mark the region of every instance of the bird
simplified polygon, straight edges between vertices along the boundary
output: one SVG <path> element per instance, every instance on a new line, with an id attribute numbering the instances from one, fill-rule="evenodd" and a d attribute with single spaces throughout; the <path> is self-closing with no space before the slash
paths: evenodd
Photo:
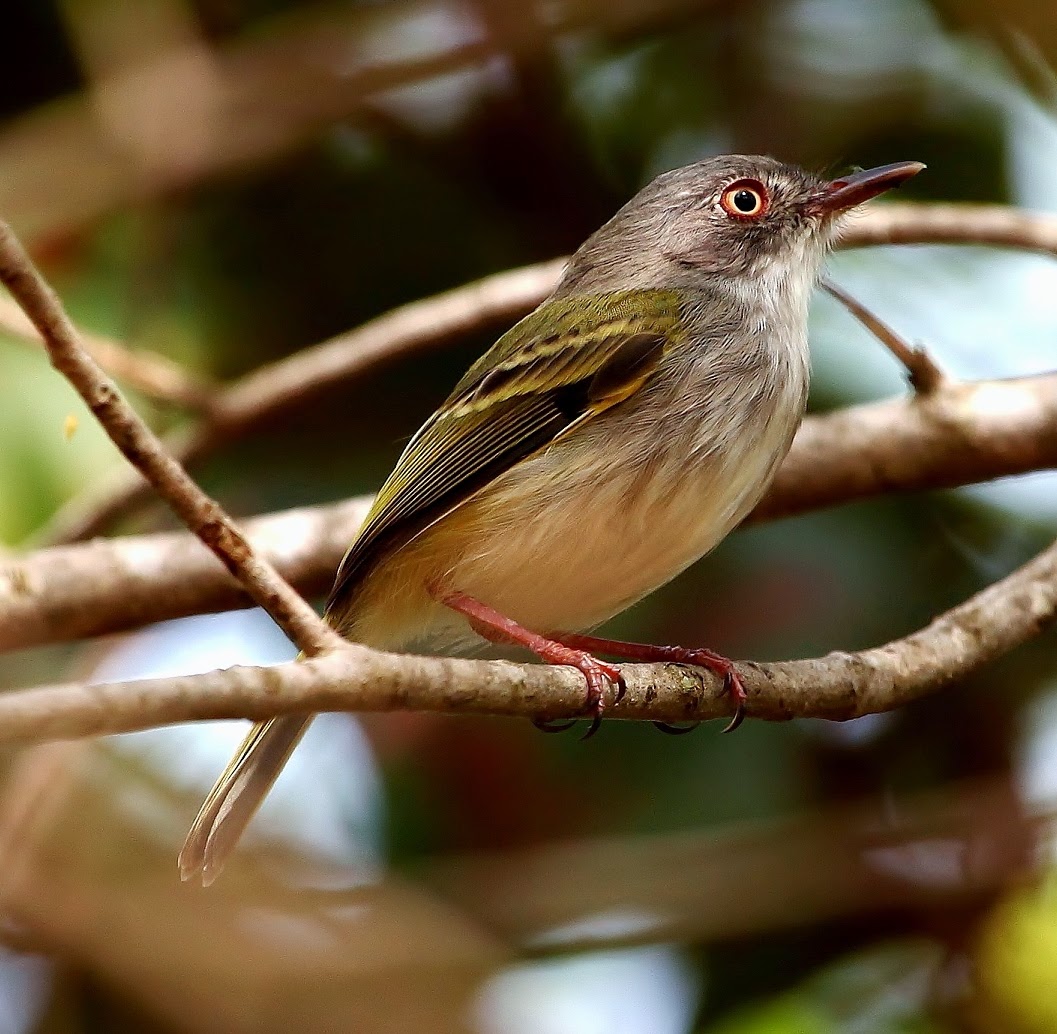
<path id="1" fill-rule="evenodd" d="M 575 666 L 585 677 L 584 713 L 596 729 L 608 702 L 624 692 L 619 667 L 595 654 L 635 660 L 671 660 L 704 666 L 724 678 L 738 724 L 746 695 L 733 662 L 709 649 L 620 643 L 591 636 L 589 631 L 660 587 L 715 547 L 755 507 L 786 454 L 805 410 L 809 383 L 808 304 L 845 212 L 920 173 L 924 164 L 906 160 L 829 180 L 768 156 L 728 155 L 707 158 L 658 175 L 574 252 L 552 294 L 481 356 L 409 441 L 340 564 L 324 613 L 326 622 L 348 640 L 381 649 L 458 649 L 480 640 L 524 646 L 544 662 Z M 310 722 L 311 715 L 286 715 L 255 724 L 203 804 L 179 856 L 182 877 L 213 881 Z"/>

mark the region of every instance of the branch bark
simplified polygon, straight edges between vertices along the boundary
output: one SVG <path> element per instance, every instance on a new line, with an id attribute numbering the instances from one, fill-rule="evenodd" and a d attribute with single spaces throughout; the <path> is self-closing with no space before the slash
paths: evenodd
<path id="1" fill-rule="evenodd" d="M 509 324 L 531 310 L 550 292 L 560 273 L 564 258 L 499 274 L 402 307 L 352 331 L 251 373 L 218 394 L 204 420 L 164 439 L 168 450 L 186 465 L 197 463 L 228 442 L 247 434 L 291 408 L 305 404 L 319 392 L 349 382 L 392 358 L 443 346 L 469 332 Z M 840 243 L 843 249 L 879 244 L 980 244 L 1057 254 L 1057 216 L 1019 211 L 1003 205 L 895 204 L 875 205 L 851 220 Z M 39 545 L 73 542 L 101 534 L 118 518 L 150 498 L 150 488 L 134 472 L 122 467 L 95 489 L 69 501 L 35 539 Z"/>
<path id="2" fill-rule="evenodd" d="M 39 332 L 52 364 L 73 386 L 121 452 L 241 584 L 249 594 L 305 653 L 313 655 L 344 646 L 344 641 L 322 622 L 309 605 L 266 562 L 259 560 L 231 518 L 190 479 L 178 462 L 168 455 L 159 439 L 121 396 L 114 382 L 101 370 L 81 345 L 77 332 L 53 290 L 48 286 L 7 224 L 0 221 L 0 278 Z"/>
<path id="3" fill-rule="evenodd" d="M 395 655 L 358 647 L 272 667 L 237 667 L 198 675 L 96 685 L 64 684 L 0 693 L 0 742 L 59 739 L 126 732 L 183 721 L 232 718 L 264 719 L 280 714 L 328 711 L 382 712 L 400 710 L 548 719 L 576 717 L 584 705 L 583 679 L 574 669 L 533 664 Z M 822 658 L 764 664 L 745 662 L 738 666 L 747 693 L 746 714 L 770 721 L 806 717 L 840 720 L 891 710 L 954 682 L 1040 633 L 1057 618 L 1057 548 L 1055 544 L 1017 571 L 955 607 L 920 630 L 882 646 L 855 653 L 834 652 Z M 675 722 L 730 717 L 730 699 L 720 679 L 703 670 L 664 665 L 622 665 L 628 688 L 623 700 L 607 709 L 610 718 Z"/>
<path id="4" fill-rule="evenodd" d="M 1041 212 L 1027 211 L 1006 205 L 962 203 L 916 203 L 894 202 L 875 206 L 851 217 L 843 234 L 842 248 L 895 244 L 949 244 L 983 245 L 1057 255 L 1057 216 Z"/>
<path id="5" fill-rule="evenodd" d="M 872 403 L 805 420 L 777 479 L 749 521 L 768 520 L 883 493 L 950 487 L 1057 465 L 1057 373 L 1034 377 L 972 384 L 949 383 L 927 396 Z M 46 549 L 21 558 L 0 558 L 0 650 L 122 631 L 159 620 L 249 605 L 249 597 L 193 537 L 178 532 L 103 540 Z M 333 505 L 299 509 L 247 520 L 243 528 L 251 546 L 304 594 L 321 594 L 328 588 L 339 560 L 365 515 L 371 499 L 364 497 Z"/>

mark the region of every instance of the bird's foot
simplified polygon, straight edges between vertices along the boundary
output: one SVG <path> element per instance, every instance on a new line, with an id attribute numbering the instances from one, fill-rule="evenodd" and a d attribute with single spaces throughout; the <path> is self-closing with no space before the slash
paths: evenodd
<path id="1" fill-rule="evenodd" d="M 587 684 L 587 693 L 583 711 L 591 721 L 583 739 L 590 738 L 598 731 L 606 705 L 606 691 L 612 686 L 614 703 L 620 702 L 626 691 L 626 684 L 618 666 L 597 659 L 588 651 L 533 632 L 472 597 L 460 592 L 437 592 L 434 597 L 442 604 L 464 615 L 478 634 L 492 643 L 517 645 L 528 649 L 546 663 L 574 667 L 582 673 Z M 553 722 L 538 718 L 534 724 L 544 732 L 559 732 L 570 728 L 576 721 Z"/>
<path id="2" fill-rule="evenodd" d="M 600 727 L 606 704 L 606 689 L 613 687 L 613 703 L 619 703 L 626 691 L 626 684 L 622 674 L 617 666 L 599 660 L 586 651 L 573 649 L 555 641 L 545 640 L 547 645 L 541 648 L 532 647 L 539 657 L 547 663 L 576 667 L 583 675 L 587 684 L 587 695 L 584 708 L 584 715 L 590 718 L 590 723 L 582 739 L 586 740 L 594 735 Z M 565 731 L 575 724 L 575 720 L 552 722 L 545 719 L 536 719 L 533 724 L 543 732 L 558 732 Z"/>
<path id="3" fill-rule="evenodd" d="M 554 640 L 570 648 L 616 656 L 626 660 L 648 663 L 655 662 L 679 663 L 705 668 L 723 679 L 725 691 L 729 694 L 734 705 L 734 713 L 724 732 L 734 731 L 745 718 L 746 691 L 733 661 L 713 651 L 702 648 L 688 648 L 676 646 L 632 643 L 589 636 L 562 634 L 551 636 Z M 657 728 L 669 734 L 682 734 L 695 729 L 697 722 L 686 726 L 676 726 L 661 722 L 653 722 Z"/>

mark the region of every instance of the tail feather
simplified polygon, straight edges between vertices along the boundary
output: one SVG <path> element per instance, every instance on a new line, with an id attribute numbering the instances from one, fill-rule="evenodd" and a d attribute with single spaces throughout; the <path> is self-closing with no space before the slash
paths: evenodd
<path id="1" fill-rule="evenodd" d="M 217 878 L 242 833 L 256 812 L 311 721 L 313 715 L 288 715 L 255 724 L 204 802 L 191 827 L 179 856 L 180 877 L 185 881 L 199 876 L 206 887 Z"/>

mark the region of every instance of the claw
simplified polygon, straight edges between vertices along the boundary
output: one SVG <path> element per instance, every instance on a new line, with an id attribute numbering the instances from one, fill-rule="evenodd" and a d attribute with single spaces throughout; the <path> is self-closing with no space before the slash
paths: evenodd
<path id="1" fill-rule="evenodd" d="M 723 728 L 722 733 L 725 734 L 735 731 L 743 722 L 745 715 L 745 709 L 740 703 L 736 708 L 735 712 L 728 724 Z"/>
<path id="2" fill-rule="evenodd" d="M 684 735 L 693 731 L 702 723 L 699 722 L 692 722 L 684 726 L 678 726 L 665 722 L 655 721 L 651 723 L 661 732 L 673 736 Z"/>
<path id="3" fill-rule="evenodd" d="M 732 732 L 738 728 L 744 720 L 747 695 L 741 679 L 731 661 L 711 651 L 703 649 L 680 650 L 679 662 L 703 667 L 723 677 L 723 691 L 731 697 L 735 705 L 733 716 L 722 731 L 724 734 Z M 671 734 L 688 732 L 695 726 L 691 725 L 687 729 L 669 726 L 661 731 Z M 659 727 L 663 723 L 653 723 Z"/>
<path id="4" fill-rule="evenodd" d="M 565 721 L 555 720 L 553 721 L 541 718 L 532 719 L 532 724 L 540 731 L 550 734 L 563 732 L 573 727 L 576 723 L 577 719 L 570 719 Z"/>
<path id="5" fill-rule="evenodd" d="M 729 693 L 735 705 L 734 714 L 723 732 L 731 732 L 744 721 L 747 695 L 733 662 L 725 657 L 710 650 L 622 642 L 583 635 L 562 633 L 543 636 L 530 631 L 479 600 L 457 591 L 442 593 L 433 588 L 433 592 L 438 601 L 464 615 L 478 633 L 493 642 L 512 643 L 526 647 L 547 663 L 574 666 L 584 675 L 587 685 L 584 715 L 591 720 L 583 739 L 588 739 L 598 731 L 606 704 L 605 694 L 608 687 L 613 686 L 613 703 L 619 703 L 626 694 L 626 683 L 619 667 L 597 660 L 594 653 L 609 653 L 629 660 L 673 662 L 703 667 L 724 678 L 724 691 Z M 560 732 L 572 727 L 573 721 L 560 722 L 538 719 L 533 723 L 544 732 Z M 657 728 L 668 734 L 682 734 L 691 730 L 695 725 L 682 728 L 661 722 L 653 722 Z"/>
<path id="6" fill-rule="evenodd" d="M 735 711 L 730 721 L 722 731 L 724 734 L 732 732 L 741 725 L 745 717 L 745 706 L 747 695 L 740 677 L 732 667 L 725 676 L 724 683 L 724 689 L 735 702 Z"/>
<path id="7" fill-rule="evenodd" d="M 599 661 L 591 655 L 582 651 L 571 651 L 564 659 L 565 663 L 575 667 L 584 675 L 587 685 L 587 696 L 585 704 L 585 714 L 591 718 L 590 725 L 581 740 L 587 740 L 594 736 L 600 727 L 606 705 L 605 696 L 606 689 L 612 686 L 614 703 L 619 702 L 626 691 L 626 683 L 618 667 Z"/>

